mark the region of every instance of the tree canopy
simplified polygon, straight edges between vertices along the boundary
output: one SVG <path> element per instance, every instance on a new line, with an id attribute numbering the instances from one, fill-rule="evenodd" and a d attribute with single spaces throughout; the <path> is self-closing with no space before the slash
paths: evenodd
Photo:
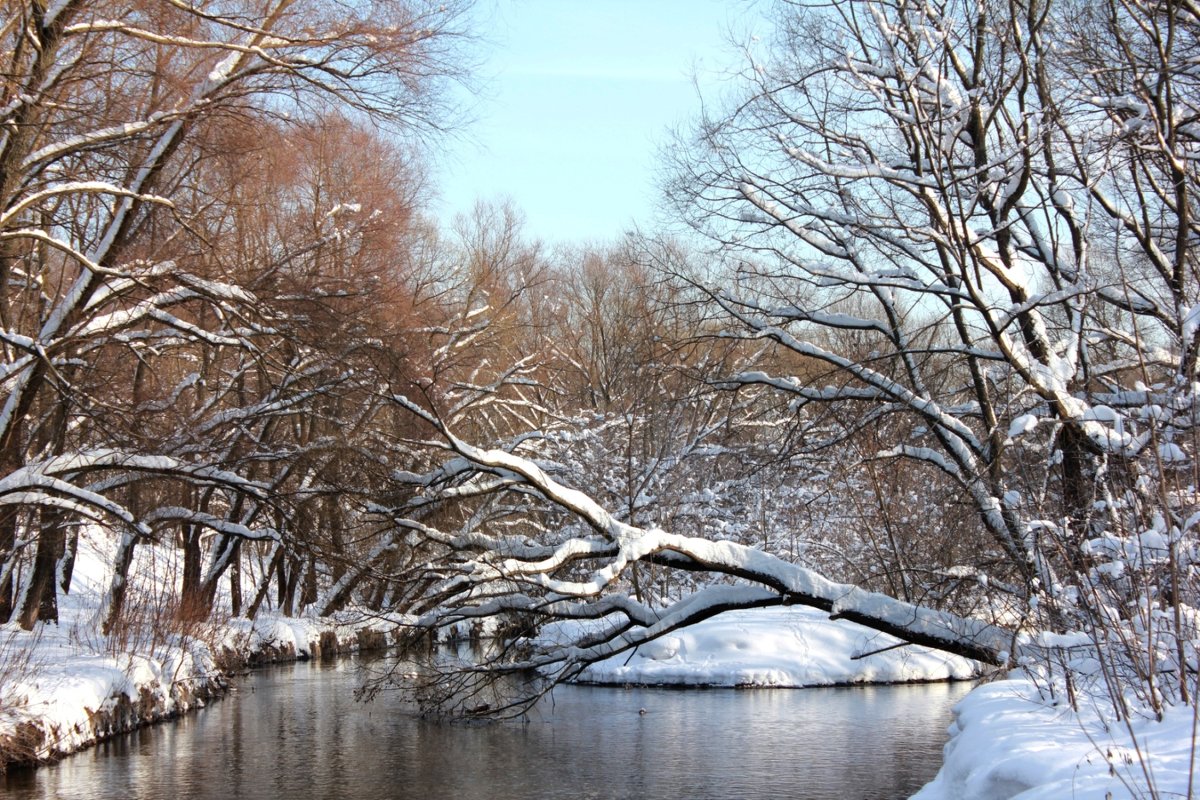
<path id="1" fill-rule="evenodd" d="M 1200 366 L 1195 69 L 1200 13 L 1191 3 L 865 0 L 776 3 L 773 39 L 749 44 L 739 92 L 678 134 L 665 195 L 689 234 L 634 234 L 614 243 L 552 250 L 526 236 L 512 204 L 483 202 L 450 227 L 429 220 L 426 146 L 446 124 L 443 86 L 463 73 L 461 7 L 410 1 L 249 0 L 231 5 L 151 0 L 84 2 L 6 4 L 0 84 L 0 617 L 28 627 L 55 619 L 81 535 L 98 532 L 112 544 L 113 578 L 103 615 L 107 635 L 144 621 L 131 609 L 139 552 L 169 553 L 172 586 L 151 623 L 170 626 L 269 609 L 327 615 L 351 607 L 399 621 L 410 643 L 430 633 L 485 628 L 498 643 L 482 661 L 431 671 L 421 690 L 429 704 L 453 710 L 519 711 L 552 682 L 576 677 L 588 664 L 727 609 L 803 603 L 901 637 L 998 665 L 1043 664 L 1068 672 L 1083 647 L 1152 707 L 1194 699 L 1196 578 L 1195 417 Z M 497 679 L 535 668 L 548 682 L 513 697 L 492 697 Z"/>

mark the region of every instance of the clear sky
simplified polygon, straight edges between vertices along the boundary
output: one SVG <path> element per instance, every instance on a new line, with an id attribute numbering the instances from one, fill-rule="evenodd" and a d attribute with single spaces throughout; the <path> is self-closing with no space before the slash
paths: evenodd
<path id="1" fill-rule="evenodd" d="M 658 150 L 666 141 L 666 130 L 696 115 L 700 104 L 691 76 L 698 72 L 707 91 L 720 71 L 738 63 L 737 53 L 728 45 L 728 30 L 746 31 L 751 13 L 748 4 L 734 0 L 478 0 L 483 93 L 473 102 L 473 121 L 449 147 L 438 172 L 444 220 L 469 210 L 476 200 L 510 197 L 527 218 L 527 233 L 547 241 L 609 241 L 637 223 L 649 224 L 657 201 Z"/>

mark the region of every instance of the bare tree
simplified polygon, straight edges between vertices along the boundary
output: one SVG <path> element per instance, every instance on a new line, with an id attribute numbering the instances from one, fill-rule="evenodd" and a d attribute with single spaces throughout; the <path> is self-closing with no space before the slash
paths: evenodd
<path id="1" fill-rule="evenodd" d="M 1147 602 L 1170 604 L 1181 622 L 1196 597 L 1191 562 L 1194 504 L 1184 487 L 1194 459 L 1195 307 L 1200 289 L 1194 267 L 1195 140 L 1189 127 L 1198 94 L 1187 65 L 1200 25 L 1187 4 L 1032 2 L 850 2 L 778 4 L 778 36 L 765 52 L 750 51 L 749 94 L 726 114 L 707 118 L 688 148 L 672 192 L 695 226 L 721 245 L 729 264 L 727 283 L 695 282 L 731 319 L 730 335 L 775 343 L 812 365 L 804 378 L 760 368 L 731 377 L 732 385 L 761 385 L 791 397 L 799 419 L 823 445 L 830 416 L 840 419 L 840 443 L 875 438 L 863 459 L 933 471 L 971 505 L 992 546 L 956 571 L 1011 593 L 1019 613 L 1058 630 L 1114 623 L 1103 609 L 1116 607 L 1145 620 Z M 1113 582 L 1105 576 L 1149 535 L 1157 543 L 1135 580 Z M 1177 651 L 1161 657 L 1183 678 L 1185 626 L 1164 637 Z M 1153 636 L 1139 645 L 1151 664 L 1159 658 Z"/>
<path id="2" fill-rule="evenodd" d="M 567 514 L 566 524 L 519 531 L 442 528 L 392 509 L 396 526 L 417 536 L 429 557 L 418 565 L 430 601 L 413 608 L 428 608 L 412 628 L 413 643 L 432 630 L 498 618 L 511 623 L 498 648 L 478 662 L 434 664 L 413 683 L 408 675 L 403 680 L 431 710 L 455 713 L 501 715 L 521 713 L 555 683 L 576 677 L 590 664 L 727 610 L 798 604 L 809 605 L 905 639 L 992 663 L 1006 663 L 1017 644 L 1011 632 L 989 623 L 911 604 L 849 585 L 832 582 L 816 572 L 738 542 L 677 534 L 625 523 L 582 492 L 558 482 L 534 460 L 517 452 L 528 439 L 518 438 L 503 448 L 483 449 L 460 439 L 437 415 L 399 394 L 392 401 L 427 422 L 451 457 L 423 475 L 408 477 L 411 484 L 423 487 L 426 502 L 505 491 L 534 497 Z M 737 580 L 734 584 L 715 580 L 685 597 L 661 603 L 639 600 L 629 595 L 629 574 L 639 563 Z M 590 622 L 539 643 L 520 638 L 546 622 Z M 503 677 L 524 675 L 525 682 L 505 683 Z"/>
<path id="3" fill-rule="evenodd" d="M 439 501 L 474 487 L 534 496 L 579 520 L 520 538 L 396 520 L 443 547 L 447 557 L 426 565 L 439 606 L 421 619 L 421 628 L 492 616 L 601 621 L 559 642 L 505 653 L 430 684 L 431 698 L 467 710 L 523 707 L 485 694 L 495 673 L 537 666 L 553 679 L 571 677 L 589 663 L 726 608 L 806 603 L 911 640 L 1000 664 L 1040 652 L 1040 631 L 1084 631 L 1099 645 L 1100 659 L 1138 677 L 1152 706 L 1171 696 L 1185 699 L 1195 586 L 1194 454 L 1198 283 L 1194 267 L 1195 93 L 1190 57 L 1200 25 L 1187 3 L 835 1 L 778 3 L 776 40 L 748 50 L 747 94 L 706 118 L 682 145 L 672 195 L 694 227 L 715 243 L 725 269 L 689 270 L 667 252 L 658 265 L 719 310 L 724 322 L 710 333 L 762 346 L 755 362 L 713 379 L 734 391 L 776 394 L 790 406 L 792 455 L 835 453 L 870 468 L 933 476 L 919 502 L 940 510 L 963 503 L 972 513 L 953 515 L 982 546 L 951 551 L 939 574 L 904 567 L 889 588 L 914 602 L 863 592 L 750 548 L 632 524 L 557 478 L 531 435 L 475 447 L 438 408 L 399 395 L 393 400 L 424 419 L 453 457 L 412 482 Z M 629 596 L 629 572 L 638 562 L 709 574 L 713 584 L 689 598 L 653 608 Z M 933 609 L 946 578 L 989 600 L 967 617 Z"/>
<path id="4" fill-rule="evenodd" d="M 235 187 L 213 167 L 215 154 L 258 127 L 310 117 L 314 108 L 336 106 L 398 129 L 438 125 L 437 77 L 452 71 L 455 8 L 382 1 L 347 6 L 266 0 L 218 10 L 164 1 L 11 3 L 4 8 L 5 66 L 0 92 L 0 298 L 4 362 L 0 392 L 0 617 L 8 618 L 18 601 L 13 578 L 31 544 L 38 543 L 32 578 L 22 588 L 22 624 L 31 625 L 52 582 L 45 578 L 62 545 L 58 521 L 39 522 L 36 511 L 97 520 L 125 532 L 112 589 L 109 623 L 119 614 L 132 546 L 167 518 L 254 539 L 269 535 L 266 523 L 244 524 L 245 502 L 259 507 L 272 490 L 270 482 L 236 472 L 250 438 L 240 433 L 221 442 L 211 426 L 252 409 L 268 429 L 279 409 L 307 391 L 288 381 L 306 372 L 303 354 L 271 373 L 257 339 L 270 337 L 276 326 L 243 278 L 298 265 L 303 252 L 354 232 L 335 223 L 265 254 L 268 263 L 221 262 L 206 235 L 220 236 Z M 150 408 L 197 426 L 157 440 L 140 429 L 139 415 Z M 172 498 L 189 495 L 186 521 Z M 283 382 L 247 389 L 266 374 Z M 163 483 L 191 486 L 166 492 Z M 315 202 L 315 213 L 335 212 Z M 166 396 L 149 397 L 153 385 Z"/>

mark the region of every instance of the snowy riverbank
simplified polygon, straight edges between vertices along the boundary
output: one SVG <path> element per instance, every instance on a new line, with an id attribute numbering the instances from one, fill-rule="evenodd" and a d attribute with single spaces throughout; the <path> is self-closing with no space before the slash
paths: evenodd
<path id="1" fill-rule="evenodd" d="M 115 734 L 196 708 L 224 691 L 224 673 L 252 659 L 287 659 L 355 649 L 374 621 L 349 616 L 340 620 L 294 619 L 266 613 L 253 622 L 239 619 L 154 641 L 120 641 L 98 635 L 93 598 L 81 594 L 61 610 L 62 622 L 27 633 L 12 625 L 0 627 L 0 755 L 5 760 L 50 760 Z M 1127 727 L 1101 708 L 1085 707 L 1078 714 L 1042 695 L 1029 679 L 1013 678 L 976 687 L 956 708 L 944 764 L 936 779 L 916 795 L 919 800 L 1046 800 L 1069 797 L 1079 800 L 1150 797 L 1145 787 L 1153 785 L 1161 798 L 1187 797 L 1196 721 L 1190 709 L 1168 709 L 1163 722 L 1138 717 Z M 845 621 L 831 622 L 821 613 L 800 607 L 726 613 L 590 667 L 583 682 L 606 684 L 793 687 L 974 678 L 973 663 L 913 646 L 894 647 L 896 640 Z"/>
<path id="2" fill-rule="evenodd" d="M 236 618 L 219 625 L 198 626 L 187 637 L 176 633 L 158 640 L 129 641 L 99 635 L 94 602 L 81 593 L 61 610 L 62 623 L 26 632 L 11 624 L 0 629 L 0 762 L 47 762 L 111 736 L 189 711 L 219 695 L 225 689 L 225 675 L 247 663 L 300 658 L 357 649 L 377 621 L 351 615 L 335 620 L 298 619 L 265 613 L 253 622 Z M 755 686 L 790 687 L 974 678 L 974 665 L 967 660 L 915 647 L 893 647 L 897 641 L 848 622 L 834 623 L 811 609 L 790 608 L 727 613 L 590 668 L 583 678 L 589 683 L 707 686 Z M 83 580 L 80 585 L 98 591 L 101 585 Z"/>
<path id="3" fill-rule="evenodd" d="M 977 686 L 957 707 L 939 776 L 917 795 L 917 800 L 1090 800 L 1187 797 L 1197 722 L 1192 708 L 1168 708 L 1162 722 L 1140 716 L 1126 725 L 1093 701 L 1075 713 L 1029 680 L 1016 673 L 1011 678 Z M 598 664 L 584 673 L 583 682 L 614 684 L 789 687 L 974 678 L 972 662 L 917 647 L 903 647 L 876 653 L 896 640 L 847 622 L 830 622 L 823 614 L 809 609 L 789 608 L 727 613 Z"/>
<path id="4" fill-rule="evenodd" d="M 868 683 L 892 683 L 976 678 L 978 666 L 969 660 L 915 646 L 900 646 L 899 640 L 846 621 L 833 622 L 821 611 L 799 607 L 789 607 L 725 613 L 589 667 L 583 675 L 583 683 L 737 687 L 808 687 Z"/>
<path id="5" fill-rule="evenodd" d="M 1125 722 L 1117 720 L 1111 708 L 1082 704 L 1078 713 L 1055 701 L 1028 679 L 1015 678 L 978 686 L 957 705 L 941 771 L 913 800 L 1123 800 L 1127 798 L 1191 798 L 1200 788 L 1200 781 L 1192 778 L 1196 755 L 1196 708 L 1190 707 L 1167 708 L 1161 722 L 1143 714 Z"/>
<path id="6" fill-rule="evenodd" d="M 51 761 L 117 734 L 173 717 L 202 705 L 225 691 L 227 676 L 249 664 L 290 660 L 383 645 L 385 637 L 381 621 L 350 612 L 335 619 L 293 618 L 265 611 L 253 621 L 241 618 L 195 625 L 184 631 L 155 618 L 168 613 L 147 600 L 131 621 L 109 635 L 101 634 L 100 611 L 110 581 L 111 543 L 105 536 L 83 535 L 71 592 L 60 600 L 58 624 L 39 624 L 29 632 L 12 623 L 0 626 L 0 772 L 9 764 Z M 154 560 L 165 556 L 150 546 L 140 548 L 134 576 L 139 599 L 169 596 L 162 585 L 163 570 L 154 570 Z"/>
<path id="7" fill-rule="evenodd" d="M 188 637 L 175 633 L 156 642 L 120 643 L 99 635 L 92 624 L 80 624 L 68 614 L 60 625 L 43 625 L 28 633 L 11 624 L 0 628 L 0 771 L 9 764 L 51 761 L 115 735 L 176 716 L 203 705 L 224 692 L 228 674 L 249 663 L 263 663 L 354 651 L 364 644 L 378 645 L 383 639 L 367 619 L 317 620 L 265 615 L 254 621 L 235 619 L 221 625 L 205 625 Z"/>

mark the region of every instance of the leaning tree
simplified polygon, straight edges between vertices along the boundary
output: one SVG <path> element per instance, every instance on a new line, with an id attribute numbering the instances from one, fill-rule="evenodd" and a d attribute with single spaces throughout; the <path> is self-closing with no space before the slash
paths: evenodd
<path id="1" fill-rule="evenodd" d="M 1195 666 L 1195 566 L 1194 442 L 1200 295 L 1196 272 L 1197 88 L 1193 61 L 1200 42 L 1200 10 L 1189 3 L 1011 1 L 836 0 L 777 4 L 777 36 L 749 47 L 744 96 L 708 115 L 682 140 L 670 194 L 691 224 L 711 242 L 725 269 L 685 270 L 668 257 L 660 264 L 718 313 L 711 334 L 769 345 L 767 358 L 710 379 L 729 388 L 788 398 L 798 454 L 810 446 L 928 477 L 925 504 L 966 503 L 981 545 L 946 571 L 983 597 L 979 613 L 963 617 L 842 585 L 746 546 L 632 525 L 554 475 L 560 464 L 539 461 L 536 435 L 528 431 L 482 448 L 460 435 L 436 405 L 398 394 L 392 400 L 423 419 L 446 460 L 406 479 L 429 499 L 511 493 L 569 512 L 568 521 L 507 534 L 469 525 L 443 529 L 394 509 L 396 522 L 432 546 L 425 569 L 439 604 L 419 621 L 424 628 L 507 613 L 527 620 L 596 619 L 569 635 L 456 672 L 433 696 L 470 708 L 494 673 L 536 667 L 556 679 L 571 677 L 591 663 L 724 609 L 803 602 L 917 642 L 1001 664 L 1035 653 L 1043 632 L 1073 632 L 1108 664 L 1132 670 L 1151 705 L 1188 694 L 1188 665 Z M 739 579 L 666 604 L 636 602 L 623 578 L 635 564 L 645 563 Z"/>

